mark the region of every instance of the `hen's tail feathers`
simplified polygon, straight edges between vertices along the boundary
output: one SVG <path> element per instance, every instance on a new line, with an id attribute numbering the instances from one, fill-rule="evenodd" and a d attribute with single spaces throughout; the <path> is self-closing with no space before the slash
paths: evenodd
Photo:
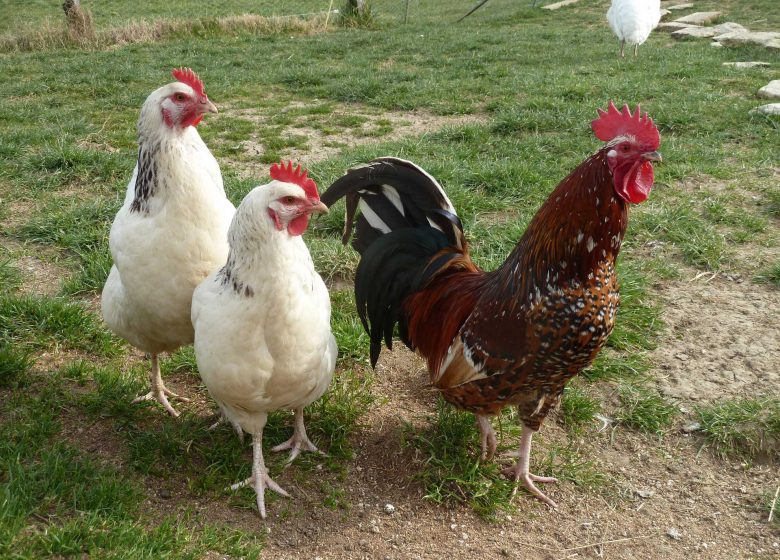
<path id="1" fill-rule="evenodd" d="M 321 196 L 321 201 L 328 206 L 345 197 L 346 213 L 343 241 L 346 244 L 355 228 L 352 245 L 362 255 L 368 247 L 384 234 L 400 229 L 427 226 L 443 232 L 452 245 L 464 251 L 465 245 L 461 223 L 450 201 L 436 179 L 414 163 L 399 158 L 383 157 L 374 160 L 365 165 L 353 168 L 329 187 Z M 355 218 L 358 208 L 361 213 Z"/>

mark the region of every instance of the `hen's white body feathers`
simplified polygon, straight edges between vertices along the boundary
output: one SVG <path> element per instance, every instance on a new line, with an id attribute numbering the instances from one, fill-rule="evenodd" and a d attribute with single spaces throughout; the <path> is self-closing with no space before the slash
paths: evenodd
<path id="1" fill-rule="evenodd" d="M 124 202 L 112 225 L 109 242 L 114 262 L 102 294 L 102 310 L 104 318 L 110 329 L 141 350 L 154 354 L 175 349 L 192 342 L 194 333 L 190 319 L 191 301 L 194 289 L 207 275 L 225 262 L 228 252 L 227 231 L 235 209 L 226 197 L 218 164 L 193 125 L 179 130 L 167 126 L 149 101 L 165 87 L 151 94 L 144 106 L 138 126 L 141 149 L 150 151 L 145 165 L 154 167 L 154 192 L 144 200 L 143 208 L 133 208 L 141 157 L 128 186 Z"/>
<path id="2" fill-rule="evenodd" d="M 200 374 L 213 397 L 228 418 L 253 435 L 265 425 L 267 412 L 279 409 L 298 409 L 306 406 L 322 396 L 330 383 L 335 366 L 337 347 L 330 328 L 330 301 L 326 286 L 315 270 L 311 257 L 301 237 L 255 227 L 248 223 L 254 219 L 239 208 L 230 231 L 231 255 L 225 268 L 210 275 L 195 291 L 192 308 L 192 321 L 195 328 L 195 351 Z M 246 198 L 257 194 L 259 187 Z M 264 214 L 258 219 L 269 220 Z"/>
<path id="3" fill-rule="evenodd" d="M 660 0 L 613 0 L 607 14 L 607 19 L 612 30 L 618 38 L 630 45 L 639 45 L 645 42 L 654 28 L 658 25 L 661 16 L 660 11 Z"/>

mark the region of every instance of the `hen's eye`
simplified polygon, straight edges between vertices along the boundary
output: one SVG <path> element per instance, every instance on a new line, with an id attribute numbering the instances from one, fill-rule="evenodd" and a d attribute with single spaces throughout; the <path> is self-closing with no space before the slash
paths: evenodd
<path id="1" fill-rule="evenodd" d="M 623 144 L 621 147 L 622 151 L 626 152 L 629 151 L 629 146 L 627 144 Z"/>
<path id="2" fill-rule="evenodd" d="M 184 101 L 185 97 L 184 94 L 180 93 L 178 93 L 175 95 L 175 99 L 178 101 Z"/>
<path id="3" fill-rule="evenodd" d="M 292 196 L 288 196 L 284 198 L 285 203 L 287 204 L 291 204 L 295 202 L 295 198 Z"/>

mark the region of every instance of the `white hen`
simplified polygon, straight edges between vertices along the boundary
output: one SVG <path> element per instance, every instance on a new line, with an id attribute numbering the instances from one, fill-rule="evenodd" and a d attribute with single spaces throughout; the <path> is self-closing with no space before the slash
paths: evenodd
<path id="1" fill-rule="evenodd" d="M 252 477 L 231 487 L 235 489 L 251 484 L 256 492 L 259 514 L 265 519 L 264 489 L 269 488 L 283 495 L 288 495 L 268 475 L 262 455 L 262 435 L 268 412 L 280 409 L 295 410 L 294 436 L 273 450 L 291 449 L 290 462 L 303 450 L 317 451 L 306 435 L 302 409 L 323 395 L 330 383 L 335 366 L 337 347 L 330 328 L 330 302 L 327 289 L 315 270 L 309 253 L 301 237 L 312 213 L 328 212 L 320 201 L 314 181 L 290 165 L 271 167 L 272 183 L 252 189 L 239 206 L 229 231 L 230 254 L 224 267 L 211 275 L 196 289 L 193 297 L 192 320 L 195 330 L 195 353 L 201 377 L 227 419 L 253 437 L 253 462 Z"/>
<path id="2" fill-rule="evenodd" d="M 226 197 L 218 164 L 195 129 L 205 112 L 218 112 L 203 90 L 203 84 L 191 69 L 177 69 L 172 73 L 178 81 L 164 86 L 151 93 L 143 105 L 138 123 L 139 157 L 122 206 L 110 228 L 110 249 L 114 262 L 102 294 L 102 314 L 110 329 L 136 347 L 151 354 L 151 391 L 133 402 L 155 399 L 173 416 L 178 416 L 166 397 L 179 397 L 165 387 L 160 374 L 158 354 L 193 342 L 194 333 L 190 318 L 192 294 L 196 286 L 210 273 L 224 263 L 228 253 L 227 231 L 235 209 Z"/>
<path id="3" fill-rule="evenodd" d="M 660 0 L 613 0 L 607 14 L 607 19 L 612 30 L 621 42 L 620 56 L 624 58 L 624 48 L 626 44 L 634 45 L 634 56 L 637 56 L 638 46 L 646 41 L 652 31 L 658 24 L 661 18 L 660 7 Z"/>

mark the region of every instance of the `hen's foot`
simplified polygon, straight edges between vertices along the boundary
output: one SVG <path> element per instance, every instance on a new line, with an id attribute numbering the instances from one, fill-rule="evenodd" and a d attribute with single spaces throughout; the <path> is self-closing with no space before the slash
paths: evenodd
<path id="1" fill-rule="evenodd" d="M 160 403 L 164 407 L 166 411 L 174 417 L 177 417 L 181 414 L 175 410 L 168 401 L 169 396 L 182 402 L 190 402 L 190 399 L 179 395 L 169 390 L 164 385 L 161 387 L 153 389 L 146 394 L 138 397 L 131 402 L 135 404 L 146 401 L 154 400 Z"/>
<path id="2" fill-rule="evenodd" d="M 207 431 L 212 431 L 219 427 L 222 423 L 228 422 L 231 424 L 238 437 L 239 440 L 242 444 L 244 441 L 244 432 L 240 425 L 236 422 L 231 421 L 223 414 L 221 412 L 219 418 L 211 425 L 207 429 Z"/>
<path id="3" fill-rule="evenodd" d="M 289 440 L 272 448 L 272 451 L 277 452 L 289 449 L 292 450 L 287 461 L 288 465 L 303 451 L 317 452 L 323 454 L 309 439 L 306 433 L 303 416 L 303 408 L 295 409 L 295 426 L 293 435 Z"/>
<path id="4" fill-rule="evenodd" d="M 261 518 L 266 519 L 266 512 L 264 496 L 264 490 L 267 488 L 279 494 L 284 497 L 289 497 L 289 494 L 274 481 L 270 477 L 267 472 L 263 469 L 258 478 L 254 475 L 243 481 L 237 483 L 230 486 L 229 489 L 234 491 L 247 486 L 252 486 L 256 493 L 256 501 Z"/>

